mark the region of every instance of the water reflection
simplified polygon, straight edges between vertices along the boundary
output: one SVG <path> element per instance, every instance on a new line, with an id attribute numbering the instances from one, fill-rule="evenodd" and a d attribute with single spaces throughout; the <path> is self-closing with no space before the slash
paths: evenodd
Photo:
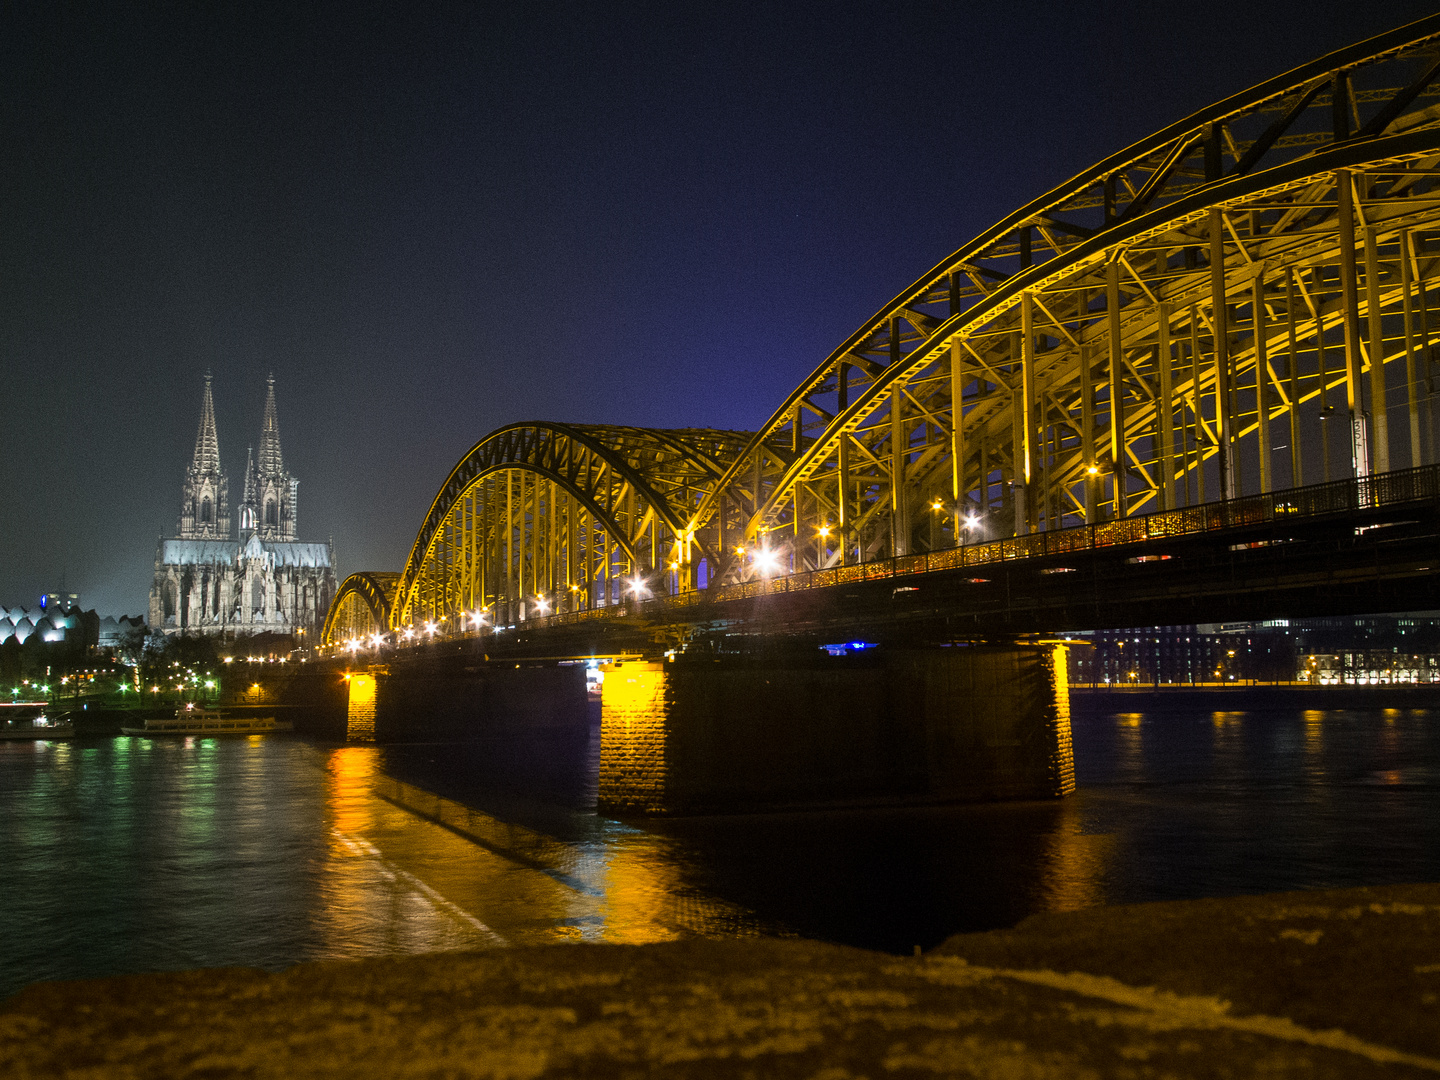
<path id="1" fill-rule="evenodd" d="M 1077 804 L 1071 800 L 1063 805 L 1050 835 L 1037 898 L 1044 910 L 1071 911 L 1104 903 L 1104 882 L 1113 845 L 1113 835 L 1087 833 L 1083 816 Z"/>
<path id="2" fill-rule="evenodd" d="M 140 738 L 0 745 L 0 857 L 11 924 L 25 929 L 0 943 L 0 995 L 34 979 L 232 963 L 276 968 L 307 959 L 569 941 L 648 942 L 695 936 L 794 934 L 904 952 L 960 931 L 1009 925 L 1034 912 L 1109 903 L 1251 891 L 1440 878 L 1440 728 L 1424 710 L 1094 709 L 1078 694 L 1073 709 L 1079 794 L 1065 801 L 615 822 L 594 814 L 599 731 L 556 739 L 530 764 L 485 744 L 316 746 L 288 738 L 153 740 Z"/>

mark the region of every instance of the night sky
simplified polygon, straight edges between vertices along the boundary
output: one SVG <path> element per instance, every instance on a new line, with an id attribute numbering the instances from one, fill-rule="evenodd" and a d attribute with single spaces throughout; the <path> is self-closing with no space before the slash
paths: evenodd
<path id="1" fill-rule="evenodd" d="M 247 444 L 258 440 L 267 372 L 275 372 L 285 464 L 300 480 L 300 539 L 335 541 L 340 571 L 399 569 L 435 491 L 463 452 L 494 428 L 520 419 L 753 429 L 835 345 L 917 276 L 998 218 L 1108 154 L 1214 101 L 1326 52 L 1430 13 L 1424 2 L 1219 3 L 781 4 L 207 5 L 6 5 L 0 15 L 0 411 L 7 433 L 0 468 L 0 603 L 29 605 L 62 582 L 103 614 L 144 612 L 157 537 L 176 530 L 181 482 L 193 448 L 204 372 L 213 370 L 221 450 L 236 516 Z"/>

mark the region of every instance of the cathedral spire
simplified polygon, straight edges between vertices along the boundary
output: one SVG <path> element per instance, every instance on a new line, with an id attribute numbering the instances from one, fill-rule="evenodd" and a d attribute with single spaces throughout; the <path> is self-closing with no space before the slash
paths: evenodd
<path id="1" fill-rule="evenodd" d="M 218 437 L 216 427 L 212 388 L 212 374 L 207 370 L 204 382 L 201 416 L 192 465 L 192 473 L 199 474 L 219 473 Z"/>
<path id="2" fill-rule="evenodd" d="M 230 531 L 227 479 L 220 466 L 211 374 L 207 371 L 204 380 L 201 414 L 192 464 L 187 471 L 182 491 L 182 504 L 179 528 L 179 538 L 207 540 L 228 539 Z"/>
<path id="3" fill-rule="evenodd" d="M 272 372 L 267 378 L 267 396 L 265 405 L 258 464 L 259 471 L 262 476 L 279 476 L 284 473 L 284 469 L 279 437 L 277 412 L 274 386 L 275 380 Z"/>
<path id="4" fill-rule="evenodd" d="M 248 528 L 254 529 L 262 542 L 289 542 L 295 540 L 298 482 L 286 472 L 281 454 L 273 374 L 267 378 L 267 392 L 260 443 L 253 463 L 247 463 L 246 493 L 241 518 L 242 533 Z"/>
<path id="5" fill-rule="evenodd" d="M 253 504 L 257 496 L 256 489 L 256 472 L 254 462 L 253 445 L 247 447 L 247 458 L 244 473 L 244 483 L 242 503 L 248 505 Z"/>

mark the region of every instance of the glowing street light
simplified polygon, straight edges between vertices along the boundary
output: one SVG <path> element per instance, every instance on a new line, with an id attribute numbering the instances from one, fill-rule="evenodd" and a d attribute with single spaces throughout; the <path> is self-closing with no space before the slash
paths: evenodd
<path id="1" fill-rule="evenodd" d="M 632 595 L 637 599 L 642 599 L 649 591 L 644 580 L 639 574 L 633 578 L 628 580 L 627 584 Z"/>
<path id="2" fill-rule="evenodd" d="M 769 576 L 780 569 L 778 555 L 766 547 L 754 552 L 753 563 L 763 576 Z"/>
<path id="3" fill-rule="evenodd" d="M 549 607 L 549 601 L 543 597 L 537 597 L 534 606 L 537 614 L 543 616 L 548 613 Z"/>

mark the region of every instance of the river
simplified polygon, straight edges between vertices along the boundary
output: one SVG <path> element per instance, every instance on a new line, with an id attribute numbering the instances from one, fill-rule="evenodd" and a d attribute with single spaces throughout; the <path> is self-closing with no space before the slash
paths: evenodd
<path id="1" fill-rule="evenodd" d="M 595 816 L 593 782 L 536 796 L 505 785 L 473 744 L 333 745 L 287 736 L 155 740 L 133 737 L 0 744 L 0 900 L 10 930 L 0 938 L 0 999 L 33 981 L 224 965 L 277 969 L 306 960 L 571 941 L 652 942 L 687 936 L 798 935 L 899 952 L 931 947 L 952 933 L 1010 925 L 1032 913 L 1095 905 L 1297 889 L 1440 880 L 1440 710 L 1271 707 L 1228 695 L 1224 711 L 1138 696 L 1132 712 L 1076 694 L 1073 726 L 1079 792 L 1062 802 L 702 818 L 625 824 Z"/>

